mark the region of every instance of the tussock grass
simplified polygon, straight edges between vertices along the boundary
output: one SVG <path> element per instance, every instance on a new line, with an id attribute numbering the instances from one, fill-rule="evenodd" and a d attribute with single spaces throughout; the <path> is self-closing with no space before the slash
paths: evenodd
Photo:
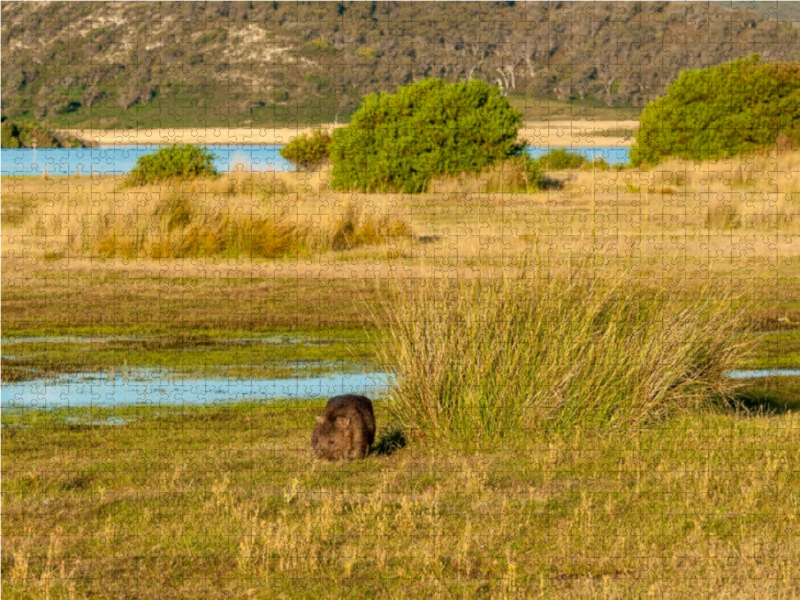
<path id="1" fill-rule="evenodd" d="M 394 310 L 374 322 L 383 329 L 379 345 L 382 360 L 398 380 L 391 392 L 390 411 L 413 436 L 458 447 L 483 447 L 541 429 L 605 428 L 618 429 L 642 426 L 662 419 L 675 412 L 731 401 L 739 383 L 723 375 L 740 364 L 749 351 L 745 310 L 737 310 L 733 297 L 705 287 L 682 297 L 673 290 L 639 285 L 635 273 L 590 268 L 582 263 L 565 278 L 548 277 L 532 264 L 524 264 L 518 276 L 493 280 L 476 279 L 467 284 L 448 286 L 396 282 Z"/>

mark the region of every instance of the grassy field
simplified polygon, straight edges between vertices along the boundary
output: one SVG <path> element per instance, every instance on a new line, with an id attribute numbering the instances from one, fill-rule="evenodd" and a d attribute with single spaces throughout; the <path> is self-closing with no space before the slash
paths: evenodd
<path id="1" fill-rule="evenodd" d="M 800 511 L 800 378 L 773 377 L 749 382 L 735 393 L 740 409 L 684 408 L 661 420 L 609 433 L 591 428 L 548 430 L 528 424 L 498 445 L 464 451 L 424 441 L 412 426 L 398 434 L 385 399 L 378 400 L 378 441 L 367 461 L 329 465 L 312 461 L 307 446 L 319 402 L 3 411 L 3 582 L 8 597 L 364 597 L 671 597 L 790 598 L 800 596 Z M 800 152 L 697 164 L 675 160 L 648 170 L 550 172 L 550 187 L 537 194 L 496 193 L 508 175 L 501 172 L 436 180 L 425 194 L 341 194 L 327 189 L 327 173 L 230 173 L 218 180 L 130 189 L 114 177 L 2 178 L 2 324 L 4 381 L 19 380 L 30 366 L 52 374 L 143 365 L 175 368 L 187 376 L 230 372 L 239 377 L 283 376 L 332 363 L 379 364 L 384 354 L 374 342 L 375 325 L 397 318 L 398 286 L 431 282 L 451 290 L 520 270 L 521 257 L 554 282 L 603 276 L 627 288 L 659 288 L 691 303 L 731 294 L 755 349 L 737 367 L 800 367 L 800 249 Z"/>
<path id="2" fill-rule="evenodd" d="M 791 411 L 770 415 L 690 414 L 664 425 L 609 438 L 584 431 L 565 439 L 524 431 L 502 451 L 461 453 L 415 445 L 413 434 L 404 448 L 387 430 L 387 413 L 378 407 L 379 439 L 372 457 L 350 464 L 313 462 L 306 449 L 318 402 L 281 405 L 246 404 L 191 409 L 179 407 L 3 414 L 3 591 L 7 597 L 313 598 L 345 595 L 349 598 L 400 597 L 465 597 L 686 598 L 698 595 L 732 598 L 791 598 L 800 595 L 798 516 L 800 509 L 800 405 L 797 394 Z M 123 426 L 96 425 L 112 416 L 127 420 Z"/>

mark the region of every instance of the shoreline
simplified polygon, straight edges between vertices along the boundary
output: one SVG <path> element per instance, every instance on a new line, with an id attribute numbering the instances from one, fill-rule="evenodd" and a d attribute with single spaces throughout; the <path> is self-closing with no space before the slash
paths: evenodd
<path id="1" fill-rule="evenodd" d="M 318 127 L 248 128 L 196 127 L 192 128 L 165 128 L 110 130 L 76 129 L 59 129 L 59 133 L 71 135 L 86 143 L 102 146 L 120 146 L 145 144 L 162 145 L 186 143 L 210 145 L 281 145 L 289 143 L 296 136 L 311 132 Z M 528 146 L 569 146 L 586 147 L 597 146 L 626 148 L 632 145 L 634 138 L 591 135 L 597 131 L 619 129 L 636 130 L 639 121 L 633 120 L 620 121 L 570 121 L 528 122 L 519 131 L 519 138 L 528 140 Z M 319 127 L 330 132 L 334 129 L 333 124 L 324 124 Z"/>

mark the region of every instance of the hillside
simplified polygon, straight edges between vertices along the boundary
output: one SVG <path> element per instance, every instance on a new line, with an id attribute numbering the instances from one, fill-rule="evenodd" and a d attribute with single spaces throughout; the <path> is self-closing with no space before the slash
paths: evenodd
<path id="1" fill-rule="evenodd" d="M 767 60 L 797 61 L 800 57 L 799 31 L 760 6 L 732 8 L 730 3 L 494 2 L 471 3 L 257 2 L 147 2 L 2 2 L 2 109 L 4 117 L 41 119 L 55 127 L 250 126 L 345 121 L 363 95 L 427 77 L 441 77 L 448 81 L 470 77 L 501 84 L 529 121 L 596 115 L 607 106 L 619 107 L 620 118 L 635 116 L 646 102 L 659 96 L 681 70 L 720 63 L 758 51 Z"/>

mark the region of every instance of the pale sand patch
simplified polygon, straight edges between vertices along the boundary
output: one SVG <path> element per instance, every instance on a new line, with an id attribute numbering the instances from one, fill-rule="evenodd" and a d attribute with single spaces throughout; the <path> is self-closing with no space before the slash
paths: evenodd
<path id="1" fill-rule="evenodd" d="M 165 128 L 112 130 L 71 129 L 61 131 L 84 141 L 93 142 L 102 146 L 151 144 L 158 145 L 178 143 L 236 145 L 281 145 L 289 143 L 296 136 L 311 132 L 316 128 L 285 127 L 281 128 L 245 128 L 200 127 L 196 128 Z M 636 120 L 615 121 L 570 121 L 528 122 L 519 133 L 521 138 L 526 138 L 532 146 L 590 146 L 629 147 L 634 138 L 591 136 L 591 132 L 612 129 L 626 129 L 634 133 L 639 124 Z M 331 123 L 321 127 L 331 132 L 334 128 Z"/>

